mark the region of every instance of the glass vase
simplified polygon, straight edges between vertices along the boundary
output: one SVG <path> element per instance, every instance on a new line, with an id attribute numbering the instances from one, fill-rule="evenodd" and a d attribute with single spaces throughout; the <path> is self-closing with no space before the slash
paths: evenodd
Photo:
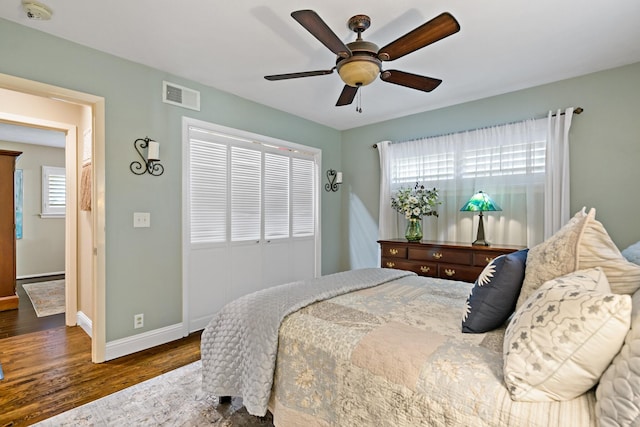
<path id="1" fill-rule="evenodd" d="M 418 242 L 422 239 L 423 235 L 422 228 L 422 222 L 420 218 L 410 218 L 407 223 L 407 226 L 405 234 L 405 238 L 410 242 Z"/>

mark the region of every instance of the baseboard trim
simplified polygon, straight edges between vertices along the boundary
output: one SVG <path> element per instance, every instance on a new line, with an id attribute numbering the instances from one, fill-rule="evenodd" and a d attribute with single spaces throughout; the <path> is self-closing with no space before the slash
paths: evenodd
<path id="1" fill-rule="evenodd" d="M 27 275 L 23 275 L 16 277 L 17 280 L 26 279 L 28 279 L 42 277 L 54 276 L 65 275 L 65 271 L 61 271 L 57 272 L 41 273 Z"/>
<path id="2" fill-rule="evenodd" d="M 191 320 L 189 323 L 189 333 L 192 333 L 196 331 L 202 330 L 206 329 L 205 328 L 209 323 L 213 317 L 213 315 L 208 315 L 200 318 Z"/>
<path id="3" fill-rule="evenodd" d="M 92 320 L 85 314 L 81 311 L 78 311 L 76 316 L 76 320 L 77 326 L 81 327 L 87 335 L 91 338 L 92 338 Z"/>
<path id="4" fill-rule="evenodd" d="M 179 339 L 183 337 L 183 325 L 180 323 L 128 337 L 106 343 L 105 361 L 106 361 L 144 350 L 156 346 Z"/>

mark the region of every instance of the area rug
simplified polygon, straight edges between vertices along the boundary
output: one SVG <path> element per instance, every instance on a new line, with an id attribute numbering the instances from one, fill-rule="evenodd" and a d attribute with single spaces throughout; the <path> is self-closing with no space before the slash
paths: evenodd
<path id="1" fill-rule="evenodd" d="M 35 310 L 37 317 L 41 317 L 48 316 L 65 312 L 65 279 L 57 280 L 43 282 L 39 282 L 27 284 L 22 284 L 23 288 L 29 297 Z"/>
<path id="2" fill-rule="evenodd" d="M 200 426 L 229 427 L 233 426 L 252 427 L 274 427 L 270 413 L 263 419 L 251 416 L 242 405 L 242 399 L 233 398 L 231 404 L 219 404 L 217 398 L 205 395 L 202 390 L 201 362 L 198 361 L 71 410 L 35 424 L 42 427 L 76 426 Z"/>

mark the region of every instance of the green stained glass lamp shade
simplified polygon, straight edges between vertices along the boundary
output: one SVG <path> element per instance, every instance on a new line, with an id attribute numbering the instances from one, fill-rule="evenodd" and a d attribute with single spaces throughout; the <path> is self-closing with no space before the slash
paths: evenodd
<path id="1" fill-rule="evenodd" d="M 500 211 L 502 210 L 493 200 L 489 195 L 481 191 L 479 191 L 472 196 L 460 210 L 461 211 L 479 212 L 480 219 L 479 222 L 476 241 L 471 244 L 478 245 L 489 246 L 489 243 L 485 239 L 484 233 L 483 212 L 486 211 Z"/>

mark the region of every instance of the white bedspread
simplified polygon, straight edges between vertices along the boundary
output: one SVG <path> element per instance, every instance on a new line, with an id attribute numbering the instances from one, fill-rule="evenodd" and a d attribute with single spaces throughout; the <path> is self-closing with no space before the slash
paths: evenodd
<path id="1" fill-rule="evenodd" d="M 289 314 L 312 303 L 356 290 L 376 286 L 401 277 L 416 274 L 408 271 L 376 268 L 369 268 L 338 273 L 304 281 L 290 283 L 252 293 L 229 303 L 219 311 L 209 323 L 202 335 L 201 342 L 201 354 L 203 370 L 203 390 L 211 395 L 220 396 L 240 396 L 249 413 L 256 416 L 265 416 L 273 381 L 278 342 L 278 333 L 281 322 Z"/>

